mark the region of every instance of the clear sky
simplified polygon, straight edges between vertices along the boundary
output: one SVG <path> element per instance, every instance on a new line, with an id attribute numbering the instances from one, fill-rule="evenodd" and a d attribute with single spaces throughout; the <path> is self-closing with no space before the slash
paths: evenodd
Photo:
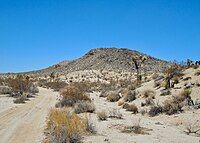
<path id="1" fill-rule="evenodd" d="M 195 60 L 200 59 L 200 0 L 0 0 L 0 72 L 13 72 L 26 71 L 44 68 L 63 60 L 69 60 L 80 57 L 92 48 L 103 47 L 120 47 L 134 49 L 156 57 L 167 60 L 176 60 L 180 61 L 189 58 Z"/>

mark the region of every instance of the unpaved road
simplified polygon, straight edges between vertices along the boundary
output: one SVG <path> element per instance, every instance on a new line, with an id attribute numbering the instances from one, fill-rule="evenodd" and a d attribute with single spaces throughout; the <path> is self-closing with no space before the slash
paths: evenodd
<path id="1" fill-rule="evenodd" d="M 0 143 L 39 143 L 43 140 L 44 136 L 43 131 L 44 133 L 46 118 L 51 107 L 55 106 L 56 100 L 58 93 L 40 87 L 40 91 L 37 96 L 24 104 L 18 105 L 13 106 L 15 107 L 6 107 L 9 109 L 2 111 L 4 112 L 0 112 Z"/>

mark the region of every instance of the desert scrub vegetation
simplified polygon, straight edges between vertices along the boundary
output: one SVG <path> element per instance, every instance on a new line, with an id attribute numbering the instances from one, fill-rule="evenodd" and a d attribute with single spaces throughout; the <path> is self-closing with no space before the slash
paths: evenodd
<path id="1" fill-rule="evenodd" d="M 117 102 L 121 97 L 117 91 L 110 91 L 108 94 L 107 99 L 108 101 L 113 102 Z"/>
<path id="2" fill-rule="evenodd" d="M 107 120 L 108 116 L 106 112 L 104 111 L 99 111 L 101 112 L 97 112 L 97 116 L 99 121 L 103 121 Z"/>
<path id="3" fill-rule="evenodd" d="M 172 96 L 172 98 L 168 100 L 165 101 L 163 106 L 162 109 L 163 107 L 163 112 L 167 114 L 167 115 L 171 115 L 179 112 L 182 112 L 182 107 L 186 105 L 194 105 L 194 104 L 191 98 L 190 93 L 191 95 L 191 90 L 186 89 L 188 90 L 184 90 L 178 95 Z"/>
<path id="4" fill-rule="evenodd" d="M 140 134 L 144 135 L 144 134 L 148 135 L 149 133 L 147 132 L 152 131 L 152 129 L 148 129 L 148 128 L 141 127 L 140 123 L 141 121 L 141 119 L 139 119 L 135 124 L 134 122 L 132 126 L 127 126 L 123 128 L 122 132 L 125 133 L 129 133 Z"/>
<path id="5" fill-rule="evenodd" d="M 42 79 L 40 80 L 39 80 L 37 84 L 38 84 L 38 86 L 46 88 L 50 88 L 54 90 L 54 91 L 58 91 L 63 88 L 67 85 L 64 81 L 55 81 L 49 82 L 48 80 Z"/>
<path id="6" fill-rule="evenodd" d="M 86 121 L 77 115 L 73 113 L 67 112 L 60 109 L 51 109 L 47 122 L 46 134 L 48 142 L 53 143 L 81 143 L 83 134 L 86 132 Z"/>
<path id="7" fill-rule="evenodd" d="M 122 119 L 123 117 L 122 112 L 121 114 L 120 110 L 116 109 L 113 109 L 109 111 L 109 118 Z"/>
<path id="8" fill-rule="evenodd" d="M 71 107 L 75 105 L 76 103 L 84 101 L 88 101 L 91 102 L 91 99 L 87 96 L 85 92 L 80 89 L 82 88 L 79 88 L 75 85 L 68 85 L 63 89 L 61 90 L 60 95 L 61 95 L 61 99 L 56 105 L 56 107 L 62 107 L 66 106 Z"/>
<path id="9" fill-rule="evenodd" d="M 92 103 L 88 101 L 82 101 L 84 102 L 79 102 L 75 104 L 74 108 L 74 112 L 77 114 L 83 113 L 87 112 L 92 113 L 95 111 L 95 105 Z"/>
<path id="10" fill-rule="evenodd" d="M 150 98 L 154 99 L 155 97 L 155 91 L 148 89 L 149 90 L 145 90 L 143 93 L 143 98 Z"/>
<path id="11" fill-rule="evenodd" d="M 129 111 L 133 113 L 134 114 L 138 113 L 138 108 L 135 104 L 131 103 L 133 104 L 124 103 L 123 106 L 124 109 L 126 109 L 126 111 Z"/>
<path id="12" fill-rule="evenodd" d="M 132 91 L 129 90 L 125 92 L 124 92 L 123 96 L 123 100 L 126 102 L 131 102 L 136 99 L 136 92 L 131 90 Z"/>

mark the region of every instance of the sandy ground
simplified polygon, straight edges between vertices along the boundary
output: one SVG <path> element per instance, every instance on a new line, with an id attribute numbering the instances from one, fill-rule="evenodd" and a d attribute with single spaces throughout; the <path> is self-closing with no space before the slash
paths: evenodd
<path id="1" fill-rule="evenodd" d="M 112 119 L 110 118 L 106 121 L 98 121 L 97 116 L 96 114 L 90 114 L 91 118 L 90 118 L 93 122 L 95 125 L 97 130 L 97 134 L 92 136 L 86 136 L 84 139 L 84 143 L 106 143 L 104 142 L 111 143 L 146 143 L 199 143 L 200 139 L 199 137 L 192 136 L 186 135 L 182 129 L 183 128 L 178 128 L 177 125 L 170 124 L 169 122 L 175 120 L 176 120 L 176 116 L 170 116 L 162 115 L 162 117 L 159 116 L 154 118 L 146 116 L 142 116 L 141 114 L 135 114 L 137 115 L 132 114 L 117 106 L 117 103 L 115 103 L 107 102 L 105 98 L 99 97 L 99 93 L 94 93 L 90 95 L 94 100 L 95 105 L 97 110 L 97 112 L 102 111 L 104 111 L 108 113 L 114 109 L 118 109 L 122 114 L 123 115 L 123 119 Z M 138 124 L 139 122 L 140 126 L 149 129 L 148 134 L 144 135 L 137 135 L 133 133 L 121 133 L 122 129 L 126 126 L 132 126 Z M 181 115 L 181 117 L 187 117 L 189 113 L 187 115 L 186 113 Z"/>
<path id="2" fill-rule="evenodd" d="M 123 109 L 117 105 L 117 102 L 113 103 L 107 101 L 106 98 L 99 97 L 99 93 L 91 93 L 90 96 L 93 100 L 97 111 L 95 112 L 104 111 L 108 113 L 114 109 L 120 111 L 123 116 L 123 119 L 112 119 L 110 118 L 106 121 L 98 121 L 96 114 L 90 114 L 91 118 L 90 118 L 94 123 L 96 127 L 97 131 L 96 135 L 87 136 L 83 139 L 85 143 L 145 143 L 200 143 L 200 137 L 192 135 L 188 135 L 184 132 L 187 126 L 196 122 L 200 122 L 200 110 L 190 109 L 180 114 L 176 114 L 170 116 L 162 114 L 158 116 L 154 117 L 150 117 L 147 115 L 141 115 L 140 113 L 135 115 L 128 112 Z M 160 96 L 160 90 L 161 89 L 157 90 L 153 87 L 155 82 L 152 81 L 145 83 L 144 82 L 143 86 L 137 89 L 138 93 L 148 89 L 154 90 L 156 94 L 155 97 L 156 97 L 155 102 L 160 103 L 171 97 L 169 96 Z M 181 86 L 181 89 L 172 89 L 172 94 L 178 94 L 183 88 L 185 83 L 193 83 L 200 82 L 200 77 L 194 76 L 196 70 L 190 69 L 185 71 L 185 77 L 192 77 L 192 79 L 187 81 L 181 81 L 177 86 Z M 149 129 L 146 135 L 142 134 L 138 135 L 133 133 L 122 133 L 122 129 L 126 126 L 132 126 L 138 124 L 142 127 Z M 200 94 L 200 87 L 193 87 L 191 96 L 193 100 L 200 99 L 199 92 Z M 145 99 L 139 98 L 132 102 L 137 105 L 140 112 L 141 108 L 141 103 Z"/>
<path id="3" fill-rule="evenodd" d="M 44 134 L 43 134 L 45 126 L 45 121 L 48 114 L 49 109 L 54 106 L 55 106 L 56 100 L 58 94 L 50 90 L 39 88 L 40 91 L 36 97 L 31 99 L 32 100 L 28 101 L 24 104 L 19 105 L 13 104 L 13 99 L 4 96 L 0 96 L 0 108 L 1 106 L 0 113 L 0 143 L 38 143 L 42 141 L 44 137 Z"/>

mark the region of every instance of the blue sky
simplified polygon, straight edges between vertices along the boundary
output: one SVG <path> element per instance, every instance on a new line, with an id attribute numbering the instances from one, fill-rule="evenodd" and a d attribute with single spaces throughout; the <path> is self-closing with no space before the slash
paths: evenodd
<path id="1" fill-rule="evenodd" d="M 68 60 L 80 57 L 92 48 L 103 47 L 120 47 L 134 49 L 165 60 L 176 60 L 180 61 L 189 58 L 196 60 L 200 58 L 200 0 L 0 0 L 0 72 L 15 72 L 26 71 L 44 68 L 63 60 Z"/>

